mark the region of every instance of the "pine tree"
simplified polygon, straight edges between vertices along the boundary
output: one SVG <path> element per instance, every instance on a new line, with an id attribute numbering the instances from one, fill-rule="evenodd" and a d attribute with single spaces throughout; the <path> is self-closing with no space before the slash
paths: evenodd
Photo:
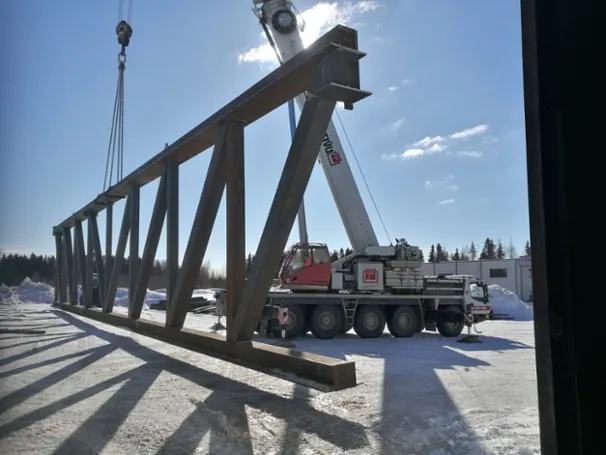
<path id="1" fill-rule="evenodd" d="M 505 251 L 501 241 L 499 239 L 496 251 L 496 258 L 499 259 L 504 259 L 505 257 Z"/>
<path id="2" fill-rule="evenodd" d="M 490 239 L 486 239 L 486 240 L 483 247 L 481 253 L 480 251 L 479 259 L 482 260 L 487 260 L 488 258 L 488 240 Z"/>
<path id="3" fill-rule="evenodd" d="M 436 245 L 435 256 L 435 262 L 437 262 L 438 263 L 443 261 L 444 254 L 443 249 L 440 243 L 437 243 Z"/>
<path id="4" fill-rule="evenodd" d="M 245 263 L 245 269 L 246 271 L 250 271 L 252 268 L 253 257 L 252 253 L 248 253 Z"/>
<path id="5" fill-rule="evenodd" d="M 531 255 L 531 245 L 529 240 L 527 240 L 524 247 L 525 256 L 529 257 L 530 259 Z"/>
<path id="6" fill-rule="evenodd" d="M 477 259 L 477 249 L 475 244 L 476 243 L 472 241 L 469 248 L 469 256 L 473 262 L 474 261 Z"/>
<path id="7" fill-rule="evenodd" d="M 480 259 L 485 260 L 490 260 L 495 259 L 497 258 L 496 253 L 496 247 L 494 243 L 490 238 L 486 238 L 482 251 L 480 254 Z"/>
<path id="8" fill-rule="evenodd" d="M 423 255 L 423 250 L 421 249 L 419 249 L 419 257 L 421 262 L 425 262 L 424 253 Z"/>
<path id="9" fill-rule="evenodd" d="M 517 252 L 514 244 L 513 243 L 512 239 L 510 237 L 509 243 L 506 249 L 506 257 L 512 259 L 517 257 Z"/>
<path id="10" fill-rule="evenodd" d="M 487 249 L 488 259 L 492 259 L 490 260 L 496 259 L 496 246 L 493 240 L 489 238 L 488 237 Z"/>
<path id="11" fill-rule="evenodd" d="M 348 255 L 353 254 L 353 249 L 352 249 L 348 247 L 345 250 L 345 256 L 350 256 Z"/>
<path id="12" fill-rule="evenodd" d="M 457 247 L 455 250 L 455 252 L 452 256 L 452 260 L 455 261 L 459 261 L 461 260 L 461 256 Z"/>
<path id="13" fill-rule="evenodd" d="M 430 248 L 430 250 L 428 258 L 428 262 L 431 263 L 435 263 L 436 261 L 436 253 L 435 246 L 432 244 Z"/>
<path id="14" fill-rule="evenodd" d="M 330 257 L 331 262 L 334 262 L 338 260 L 339 258 L 339 254 L 337 250 L 333 250 Z"/>
<path id="15" fill-rule="evenodd" d="M 340 248 L 339 253 L 339 258 L 341 258 L 345 257 L 345 252 L 343 248 Z"/>

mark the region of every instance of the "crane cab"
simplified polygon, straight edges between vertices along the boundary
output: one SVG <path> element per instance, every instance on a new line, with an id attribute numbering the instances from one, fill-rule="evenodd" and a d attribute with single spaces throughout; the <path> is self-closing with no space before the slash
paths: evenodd
<path id="1" fill-rule="evenodd" d="M 316 243 L 311 243 L 305 244 L 297 243 L 291 247 L 283 262 L 279 273 L 279 277 L 282 287 L 288 289 L 295 291 L 328 291 L 330 287 L 331 269 L 330 253 L 326 244 Z"/>

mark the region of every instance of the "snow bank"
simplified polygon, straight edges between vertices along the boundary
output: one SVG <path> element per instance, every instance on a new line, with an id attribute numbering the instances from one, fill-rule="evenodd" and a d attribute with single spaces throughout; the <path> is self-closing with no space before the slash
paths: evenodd
<path id="1" fill-rule="evenodd" d="M 501 286 L 494 284 L 488 286 L 490 304 L 493 307 L 494 313 L 501 314 L 506 314 L 520 321 L 529 321 L 533 319 L 533 310 L 531 306 L 519 299 L 517 294 Z"/>
<path id="2" fill-rule="evenodd" d="M 46 283 L 40 283 L 32 282 L 30 278 L 25 278 L 19 286 L 14 286 L 10 287 L 0 283 L 0 301 L 4 302 L 13 299 L 25 303 L 51 304 L 54 300 L 54 288 Z M 166 299 L 166 289 L 160 289 L 155 291 L 147 290 L 144 300 L 144 308 L 147 309 L 153 304 Z M 124 288 L 118 288 L 116 293 L 115 306 L 124 307 L 128 307 L 128 289 Z M 215 300 L 214 295 L 215 289 L 196 289 L 193 293 L 193 297 L 204 297 L 212 304 Z M 82 286 L 78 285 L 78 298 L 82 293 Z"/>
<path id="3" fill-rule="evenodd" d="M 0 285 L 0 301 L 4 303 L 8 302 L 9 300 L 18 301 L 25 303 L 41 303 L 48 304 L 53 302 L 54 298 L 54 291 L 53 287 L 45 283 L 40 283 L 32 282 L 30 278 L 25 278 L 19 286 L 10 287 L 3 284 Z"/>

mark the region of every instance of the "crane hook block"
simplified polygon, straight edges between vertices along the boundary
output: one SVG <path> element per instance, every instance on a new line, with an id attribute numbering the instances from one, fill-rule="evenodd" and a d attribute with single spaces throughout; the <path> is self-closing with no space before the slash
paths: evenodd
<path id="1" fill-rule="evenodd" d="M 118 24 L 116 28 L 117 39 L 119 44 L 124 48 L 128 46 L 133 32 L 132 27 L 126 21 L 122 20 Z"/>

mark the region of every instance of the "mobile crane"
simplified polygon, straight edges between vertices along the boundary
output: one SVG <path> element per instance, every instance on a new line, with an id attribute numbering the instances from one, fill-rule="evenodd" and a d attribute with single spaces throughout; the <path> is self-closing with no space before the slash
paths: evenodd
<path id="1" fill-rule="evenodd" d="M 401 239 L 396 240 L 396 245 L 380 246 L 334 125 L 330 122 L 319 153 L 319 159 L 354 253 L 331 263 L 328 245 L 321 243 L 298 243 L 291 248 L 281 266 L 279 273 L 281 292 L 270 292 L 259 330 L 279 335 L 284 330 L 287 337 L 294 338 L 310 330 L 316 338 L 329 339 L 353 328 L 359 336 L 368 338 L 381 336 L 386 326 L 395 337 L 409 337 L 424 329 L 434 330 L 447 337 L 459 337 L 464 327 L 488 319 L 491 310 L 486 284 L 469 277 L 445 276 L 423 277 L 420 249 Z M 253 0 L 253 9 L 280 62 L 286 61 L 304 49 L 301 34 L 300 15 L 290 0 Z M 288 307 L 288 321 L 281 325 L 274 309 Z M 295 99 L 302 111 L 308 95 L 302 94 Z"/>

